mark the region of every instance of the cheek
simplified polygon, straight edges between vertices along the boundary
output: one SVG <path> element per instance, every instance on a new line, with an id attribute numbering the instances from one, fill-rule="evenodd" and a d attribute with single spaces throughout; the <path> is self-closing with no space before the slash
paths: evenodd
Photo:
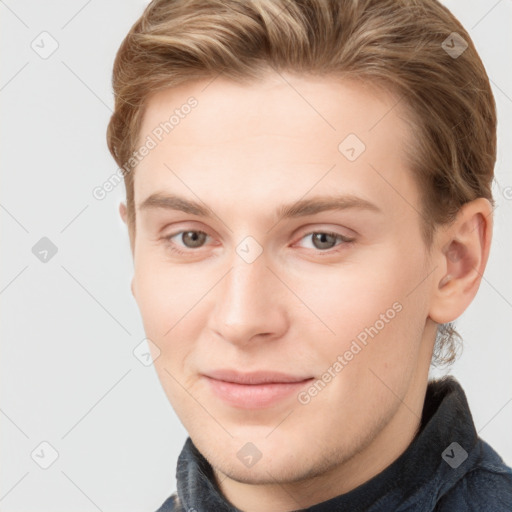
<path id="1" fill-rule="evenodd" d="M 161 379 L 166 377 L 163 367 L 176 376 L 181 375 L 182 379 L 190 377 L 190 368 L 194 366 L 194 355 L 197 351 L 210 315 L 218 298 L 216 286 L 226 271 L 222 268 L 214 270 L 208 265 L 185 264 L 179 265 L 170 263 L 159 250 L 139 248 L 138 258 L 135 265 L 134 282 L 134 293 L 142 318 L 146 336 L 154 342 L 160 350 L 160 357 L 154 362 Z M 172 379 L 167 384 L 172 385 Z"/>
<path id="2" fill-rule="evenodd" d="M 336 334 L 329 337 L 310 337 L 317 344 L 311 347 L 320 362 L 318 378 L 325 383 L 321 392 L 307 390 L 303 400 L 311 400 L 311 411 L 317 411 L 321 417 L 321 410 L 337 404 L 341 410 L 358 416 L 359 420 L 345 426 L 356 438 L 362 425 L 371 424 L 377 411 L 383 416 L 397 406 L 395 394 L 404 395 L 417 365 L 425 322 L 425 294 L 420 287 L 411 293 L 413 289 L 424 277 L 421 261 L 417 259 L 408 265 L 391 252 L 386 256 L 381 252 L 380 262 L 349 274 L 341 276 L 331 282 L 322 297 L 319 295 L 313 307 L 325 312 L 322 318 Z"/>
<path id="3" fill-rule="evenodd" d="M 171 271 L 167 265 L 160 265 L 140 259 L 134 275 L 134 288 L 135 296 L 142 318 L 145 334 L 158 348 L 159 352 L 153 364 L 166 395 L 175 409 L 185 414 L 190 407 L 190 396 L 182 390 L 190 388 L 193 383 L 188 380 L 189 376 L 185 371 L 187 363 L 194 351 L 195 341 L 199 338 L 201 326 L 196 316 L 201 312 L 199 300 L 205 293 L 204 287 L 198 286 L 196 282 L 183 272 Z"/>
<path id="4" fill-rule="evenodd" d="M 350 366 L 367 366 L 374 359 L 385 361 L 403 362 L 411 359 L 417 351 L 425 323 L 427 311 L 426 288 L 420 284 L 428 274 L 423 257 L 423 253 L 415 255 L 397 249 L 396 245 L 387 250 L 376 250 L 368 258 L 365 264 L 358 264 L 346 269 L 340 268 L 339 272 L 331 270 L 330 278 L 324 280 L 325 284 L 318 293 L 307 293 L 307 286 L 297 292 L 303 293 L 309 308 L 317 314 L 325 328 L 321 326 L 323 342 L 314 347 L 316 352 L 321 351 L 321 357 L 325 364 L 336 360 L 337 356 L 349 351 L 346 357 L 358 362 Z M 319 341 L 318 330 L 317 335 L 311 338 Z"/>
<path id="5" fill-rule="evenodd" d="M 208 279 L 204 279 L 187 265 L 177 265 L 166 260 L 165 251 L 160 247 L 153 247 L 149 243 L 144 246 L 140 244 L 136 251 L 134 279 L 134 294 L 145 323 L 153 330 L 157 330 L 160 336 L 165 333 L 177 323 L 200 299 L 208 289 Z"/>
<path id="6" fill-rule="evenodd" d="M 174 340 L 185 338 L 191 339 L 190 332 L 184 332 L 194 326 L 188 321 L 191 315 L 197 314 L 197 308 L 198 302 L 205 292 L 205 286 L 201 286 L 199 281 L 182 269 L 178 270 L 170 268 L 168 264 L 164 264 L 153 259 L 140 257 L 136 262 L 134 277 L 134 295 L 141 314 L 146 336 L 152 340 L 160 349 L 165 359 L 170 343 Z M 179 344 L 173 343 L 173 353 L 176 358 L 180 350 Z"/>

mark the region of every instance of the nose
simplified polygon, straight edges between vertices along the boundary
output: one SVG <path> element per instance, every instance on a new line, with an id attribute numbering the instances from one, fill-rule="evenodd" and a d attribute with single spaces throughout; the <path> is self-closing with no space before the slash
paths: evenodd
<path id="1" fill-rule="evenodd" d="M 251 343 L 258 339 L 265 340 L 275 339 L 281 337 L 288 327 L 286 288 L 273 271 L 267 265 L 267 261 L 262 255 L 250 264 L 235 256 L 232 267 L 217 288 L 216 303 L 210 318 L 210 328 L 224 339 L 232 343 L 241 345 Z"/>

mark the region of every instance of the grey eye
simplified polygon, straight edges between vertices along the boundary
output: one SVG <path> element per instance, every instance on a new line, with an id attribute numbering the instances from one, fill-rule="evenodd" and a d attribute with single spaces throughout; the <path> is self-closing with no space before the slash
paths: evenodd
<path id="1" fill-rule="evenodd" d="M 208 235 L 206 233 L 199 231 L 185 231 L 181 233 L 181 240 L 185 246 L 185 247 L 190 248 L 195 248 L 199 247 L 203 244 L 205 240 Z"/>
<path id="2" fill-rule="evenodd" d="M 333 234 L 327 233 L 320 232 L 316 233 L 312 233 L 307 236 L 312 236 L 312 241 L 315 248 L 320 249 L 329 249 L 334 247 L 339 236 Z"/>

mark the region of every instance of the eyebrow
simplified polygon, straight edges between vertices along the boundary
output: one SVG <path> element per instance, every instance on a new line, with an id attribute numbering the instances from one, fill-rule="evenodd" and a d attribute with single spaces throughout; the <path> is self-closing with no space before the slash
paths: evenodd
<path id="1" fill-rule="evenodd" d="M 317 214 L 325 211 L 355 209 L 367 210 L 378 213 L 382 213 L 382 211 L 377 205 L 357 196 L 351 195 L 343 195 L 339 196 L 318 196 L 308 199 L 302 199 L 290 204 L 285 204 L 278 207 L 275 212 L 275 218 L 279 221 L 286 219 L 299 217 Z M 175 195 L 171 195 L 159 193 L 155 193 L 146 198 L 138 207 L 139 211 L 163 208 L 164 209 L 180 211 L 197 216 L 209 218 L 217 217 L 213 210 L 207 206 L 196 201 Z"/>

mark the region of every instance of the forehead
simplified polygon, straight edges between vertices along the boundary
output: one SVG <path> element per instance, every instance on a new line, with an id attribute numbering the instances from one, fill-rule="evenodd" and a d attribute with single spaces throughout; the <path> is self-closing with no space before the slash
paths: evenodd
<path id="1" fill-rule="evenodd" d="M 260 80 L 246 84 L 236 83 L 221 76 L 213 79 L 188 83 L 156 93 L 148 100 L 139 136 L 140 145 L 150 137 L 156 144 L 139 163 L 135 173 L 135 196 L 137 204 L 150 194 L 165 189 L 179 188 L 191 198 L 191 193 L 224 192 L 233 196 L 253 195 L 256 202 L 275 193 L 296 199 L 313 187 L 327 191 L 334 186 L 343 186 L 351 194 L 354 188 L 372 184 L 375 191 L 389 192 L 376 173 L 387 171 L 390 180 L 408 180 L 407 176 L 398 177 L 397 173 L 408 173 L 404 149 L 410 139 L 410 132 L 400 100 L 390 92 L 363 82 L 330 77 L 270 73 Z"/>
<path id="2" fill-rule="evenodd" d="M 181 123 L 180 109 L 188 111 L 187 104 L 192 97 L 198 104 L 193 109 L 193 131 L 203 140 L 201 129 L 209 130 L 213 119 L 218 129 L 207 134 L 212 144 L 231 138 L 232 129 L 236 129 L 239 136 L 254 135 L 257 128 L 261 129 L 263 135 L 268 135 L 274 128 L 281 133 L 313 135 L 320 132 L 330 132 L 337 137 L 347 130 L 358 131 L 363 139 L 367 131 L 372 131 L 387 117 L 386 129 L 403 114 L 399 99 L 388 90 L 363 80 L 352 80 L 331 76 L 315 76 L 269 72 L 259 80 L 241 84 L 221 76 L 211 79 L 192 82 L 156 92 L 147 99 L 140 135 L 148 134 L 176 112 L 180 119 L 168 137 L 180 143 L 179 132 L 186 130 L 186 123 Z M 392 110 L 394 115 L 388 116 Z M 297 120 L 303 121 L 296 125 Z"/>

